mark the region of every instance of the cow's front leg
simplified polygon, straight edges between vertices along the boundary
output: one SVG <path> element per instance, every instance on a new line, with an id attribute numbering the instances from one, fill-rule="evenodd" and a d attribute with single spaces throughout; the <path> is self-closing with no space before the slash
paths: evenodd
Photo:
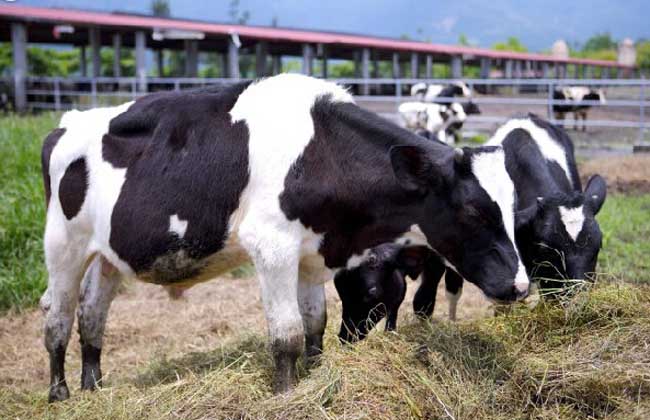
<path id="1" fill-rule="evenodd" d="M 457 307 L 458 301 L 462 294 L 463 280 L 461 276 L 457 274 L 454 270 L 448 268 L 445 274 L 445 278 L 446 294 L 449 305 L 449 319 L 452 321 L 456 321 L 457 315 Z"/>
<path id="2" fill-rule="evenodd" d="M 318 359 L 323 350 L 323 337 L 325 330 L 327 320 L 326 309 L 326 301 L 324 288 L 324 284 L 320 283 L 313 283 L 308 280 L 301 277 L 299 284 L 299 303 L 305 334 L 305 356 L 307 366 L 313 365 Z"/>
<path id="3" fill-rule="evenodd" d="M 116 269 L 102 257 L 97 256 L 91 264 L 82 282 L 79 308 L 77 312 L 79 327 L 82 361 L 81 390 L 92 390 L 101 385 L 102 374 L 100 361 L 103 335 L 109 309 L 117 291 L 120 280 L 120 276 Z"/>
<path id="4" fill-rule="evenodd" d="M 275 364 L 273 387 L 274 393 L 283 393 L 288 391 L 295 385 L 297 378 L 296 362 L 302 353 L 304 345 L 303 325 L 298 302 L 298 276 L 300 237 L 291 232 L 291 225 L 283 230 L 262 229 L 255 223 L 244 221 L 241 228 L 240 240 L 251 256 L 255 265 L 270 336 L 271 348 Z"/>

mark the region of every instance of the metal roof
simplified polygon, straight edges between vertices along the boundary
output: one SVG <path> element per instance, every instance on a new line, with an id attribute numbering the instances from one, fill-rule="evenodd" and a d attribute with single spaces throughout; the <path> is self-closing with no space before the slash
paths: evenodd
<path id="1" fill-rule="evenodd" d="M 214 23 L 140 15 L 88 11 L 53 8 L 47 8 L 0 4 L 0 20 L 11 21 L 40 22 L 54 24 L 72 24 L 86 26 L 153 30 L 158 29 L 171 29 L 189 31 L 199 31 L 208 34 L 225 36 L 235 33 L 244 38 L 284 43 L 308 43 L 354 47 L 365 47 L 374 49 L 444 55 L 462 55 L 466 57 L 523 60 L 569 64 L 581 64 L 620 68 L 635 68 L 612 61 L 572 58 L 560 58 L 537 53 L 521 53 L 472 47 L 429 43 L 350 34 L 314 31 L 295 29 Z"/>

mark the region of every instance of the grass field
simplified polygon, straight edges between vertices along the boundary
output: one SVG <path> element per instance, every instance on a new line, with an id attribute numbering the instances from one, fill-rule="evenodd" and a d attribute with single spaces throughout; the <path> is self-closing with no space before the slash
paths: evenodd
<path id="1" fill-rule="evenodd" d="M 440 321 L 445 308 L 440 303 L 433 323 L 413 320 L 408 302 L 403 307 L 398 334 L 373 333 L 368 341 L 356 346 L 340 346 L 335 336 L 341 311 L 332 286 L 328 285 L 328 328 L 325 339 L 326 350 L 319 367 L 308 372 L 303 369 L 297 390 L 285 396 L 273 396 L 269 390 L 272 362 L 266 347 L 265 324 L 253 273 L 244 269 L 234 278 L 224 278 L 189 290 L 186 302 L 172 302 L 154 285 L 133 285 L 115 300 L 109 319 L 104 348 L 104 369 L 107 387 L 97 393 L 80 393 L 78 383 L 80 364 L 76 332 L 71 341 L 67 358 L 68 382 L 74 397 L 63 404 L 47 405 L 47 357 L 42 344 L 42 315 L 33 307 L 45 287 L 41 238 L 44 218 L 44 197 L 40 172 L 40 145 L 46 133 L 57 124 L 57 115 L 47 114 L 35 117 L 0 118 L 0 267 L 0 334 L 0 419 L 27 418 L 113 419 L 168 418 L 343 419 L 650 419 L 650 222 L 650 194 L 610 194 L 598 219 L 604 234 L 604 247 L 599 260 L 599 284 L 560 304 L 541 304 L 536 309 L 516 308 L 510 315 L 497 318 L 486 317 L 490 310 L 478 291 L 467 286 L 460 304 L 460 323 Z M 636 166 L 650 167 L 650 158 Z M 615 182 L 624 183 L 624 170 Z M 598 163 L 588 169 L 599 171 Z"/>

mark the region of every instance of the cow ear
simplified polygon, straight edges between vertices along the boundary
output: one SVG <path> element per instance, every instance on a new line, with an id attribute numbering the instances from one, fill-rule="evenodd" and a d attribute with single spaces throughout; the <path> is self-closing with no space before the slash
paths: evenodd
<path id="1" fill-rule="evenodd" d="M 423 270 L 426 258 L 430 255 L 431 251 L 425 246 L 418 245 L 416 246 L 406 246 L 400 249 L 397 258 L 397 268 L 414 280 L 419 277 Z"/>
<path id="2" fill-rule="evenodd" d="M 390 157 L 393 171 L 398 182 L 405 190 L 425 194 L 429 186 L 429 181 L 433 167 L 431 160 L 429 158 L 426 150 L 417 146 L 393 146 L 390 150 Z"/>
<path id="3" fill-rule="evenodd" d="M 607 187 L 605 181 L 600 175 L 596 174 L 591 177 L 588 181 L 585 190 L 584 194 L 585 198 L 585 203 L 592 211 L 595 216 L 598 213 L 602 206 L 605 200 Z"/>
<path id="4" fill-rule="evenodd" d="M 515 229 L 517 230 L 526 226 L 529 225 L 539 212 L 540 208 L 540 201 L 536 200 L 533 204 L 526 208 L 518 211 L 515 214 Z"/>

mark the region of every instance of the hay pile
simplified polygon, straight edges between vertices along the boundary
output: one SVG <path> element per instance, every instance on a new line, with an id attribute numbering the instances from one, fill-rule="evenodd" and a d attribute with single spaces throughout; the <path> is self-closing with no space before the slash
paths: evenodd
<path id="1" fill-rule="evenodd" d="M 20 392 L 4 389 L 0 391 L 0 418 L 28 418 L 61 417 L 76 419 L 117 418 L 250 418 L 305 419 L 352 418 L 389 419 L 574 419 L 581 418 L 650 419 L 650 289 L 631 285 L 599 285 L 559 304 L 542 304 L 533 310 L 518 308 L 506 316 L 456 324 L 445 322 L 425 323 L 414 320 L 400 328 L 399 334 L 373 333 L 367 341 L 355 346 L 340 347 L 333 332 L 339 319 L 332 319 L 326 339 L 326 352 L 319 367 L 303 373 L 296 391 L 286 396 L 272 396 L 269 388 L 272 365 L 268 352 L 259 351 L 265 346 L 265 336 L 241 337 L 216 351 L 190 354 L 177 360 L 157 360 L 130 383 L 108 383 L 108 387 L 97 393 L 74 392 L 70 401 L 52 406 L 46 404 L 45 391 L 38 393 Z"/>

